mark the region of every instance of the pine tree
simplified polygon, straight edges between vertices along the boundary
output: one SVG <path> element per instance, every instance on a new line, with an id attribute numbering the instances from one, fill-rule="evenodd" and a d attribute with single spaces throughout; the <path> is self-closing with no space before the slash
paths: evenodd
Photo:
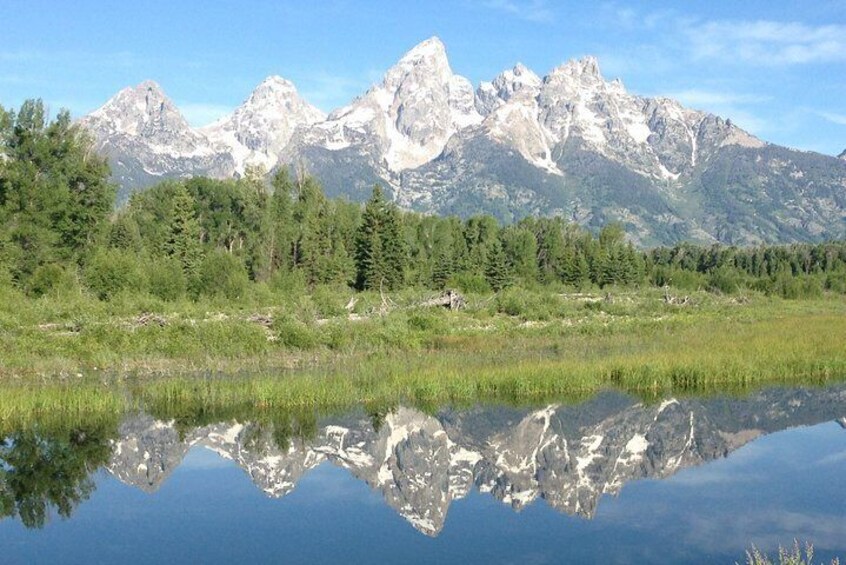
<path id="1" fill-rule="evenodd" d="M 406 244 L 398 212 L 394 206 L 386 202 L 380 187 L 376 185 L 370 199 L 365 206 L 360 225 L 356 233 L 355 242 L 356 286 L 361 289 L 385 288 L 390 289 L 400 288 L 405 282 Z"/>
<path id="2" fill-rule="evenodd" d="M 196 273 L 202 258 L 203 252 L 200 239 L 200 226 L 194 210 L 194 200 L 183 184 L 176 185 L 173 200 L 173 209 L 169 228 L 169 232 L 165 247 L 167 255 L 175 258 L 180 262 L 186 275 L 192 275 Z"/>
<path id="3" fill-rule="evenodd" d="M 385 276 L 387 288 L 394 290 L 401 288 L 405 285 L 405 271 L 407 260 L 407 245 L 399 212 L 394 205 L 388 204 L 385 209 L 384 222 L 384 230 L 382 236 L 382 246 L 385 264 Z"/>
<path id="4" fill-rule="evenodd" d="M 503 249 L 502 243 L 497 238 L 491 244 L 488 250 L 487 259 L 487 263 L 485 267 L 485 279 L 494 291 L 499 291 L 511 285 L 511 278 L 508 266 L 507 258 Z"/>
<path id="5" fill-rule="evenodd" d="M 67 111 L 61 111 L 54 121 L 49 120 L 41 100 L 27 100 L 17 113 L 0 110 L 0 250 L 16 280 L 21 284 L 41 265 L 52 263 L 83 262 L 108 225 L 108 217 L 113 207 L 116 187 L 108 182 L 109 169 L 105 159 L 92 154 L 90 140 L 78 125 L 73 124 Z"/>

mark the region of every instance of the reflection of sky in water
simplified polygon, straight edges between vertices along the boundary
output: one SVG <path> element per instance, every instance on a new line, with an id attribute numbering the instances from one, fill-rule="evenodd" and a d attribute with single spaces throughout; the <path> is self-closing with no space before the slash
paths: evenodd
<path id="1" fill-rule="evenodd" d="M 124 484 L 102 470 L 97 476 L 98 490 L 66 520 L 55 518 L 41 530 L 26 530 L 15 520 L 0 521 L 0 561 L 5 563 L 70 562 L 400 562 L 501 562 L 510 563 L 607 562 L 743 562 L 743 550 L 752 543 L 771 550 L 779 543 L 790 544 L 794 538 L 813 540 L 820 560 L 832 552 L 846 556 L 846 430 L 831 422 L 774 433 L 760 438 L 715 461 L 680 471 L 668 479 L 628 481 L 618 496 L 603 495 L 593 520 L 560 513 L 539 498 L 518 513 L 489 494 L 473 489 L 467 497 L 451 503 L 443 530 L 434 538 L 420 534 L 383 501 L 382 494 L 344 470 L 326 461 L 304 475 L 294 490 L 280 499 L 268 498 L 235 463 L 199 446 L 191 449 L 174 473 L 151 495 Z"/>

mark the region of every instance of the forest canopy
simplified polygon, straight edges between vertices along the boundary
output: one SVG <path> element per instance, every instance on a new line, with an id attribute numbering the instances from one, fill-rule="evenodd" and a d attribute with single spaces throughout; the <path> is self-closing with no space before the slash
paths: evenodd
<path id="1" fill-rule="evenodd" d="M 126 206 L 115 210 L 115 189 L 106 160 L 93 151 L 91 141 L 64 110 L 50 120 L 41 101 L 26 101 L 17 112 L 0 109 L 0 279 L 35 297 L 67 287 L 80 288 L 106 301 L 120 292 L 147 293 L 164 300 L 217 296 L 236 300 L 258 285 L 312 289 L 319 285 L 347 285 L 357 289 L 397 290 L 408 287 L 435 289 L 454 288 L 472 292 L 498 291 L 509 286 L 557 285 L 571 288 L 652 285 L 733 293 L 746 288 L 793 298 L 827 291 L 846 293 L 846 245 L 842 242 L 759 246 L 744 248 L 686 243 L 648 250 L 636 250 L 619 224 L 607 224 L 597 235 L 559 217 L 527 218 L 507 226 L 484 214 L 468 218 L 428 216 L 399 210 L 377 185 L 365 205 L 326 197 L 317 179 L 281 168 L 270 176 L 251 170 L 241 179 L 221 180 L 200 177 L 182 180 L 166 180 L 132 196 Z"/>

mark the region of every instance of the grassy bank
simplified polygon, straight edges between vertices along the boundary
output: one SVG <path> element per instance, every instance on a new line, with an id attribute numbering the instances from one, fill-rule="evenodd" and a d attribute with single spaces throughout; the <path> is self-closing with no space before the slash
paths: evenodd
<path id="1" fill-rule="evenodd" d="M 362 295 L 360 302 L 372 302 L 353 316 L 337 314 L 329 317 L 305 303 L 251 309 L 243 306 L 210 314 L 195 305 L 180 311 L 146 311 L 147 324 L 138 325 L 139 313 L 127 310 L 91 312 L 78 329 L 61 329 L 68 319 L 40 317 L 22 308 L 18 316 L 29 316 L 29 325 L 3 331 L 0 421 L 8 423 L 66 413 L 82 419 L 142 408 L 170 418 L 237 411 L 257 413 L 338 408 L 360 403 L 377 408 L 405 402 L 426 407 L 445 403 L 558 401 L 581 398 L 609 386 L 652 398 L 668 394 L 739 391 L 768 384 L 818 384 L 846 377 L 846 302 L 841 298 L 789 301 L 753 295 L 742 298 L 693 293 L 683 305 L 668 304 L 661 292 L 647 291 L 589 295 L 573 295 L 513 290 L 496 296 L 472 297 L 466 311 L 451 312 L 414 307 L 420 296 L 393 296 L 388 313 L 379 316 L 381 297 Z M 42 314 L 57 315 L 56 305 L 40 304 Z"/>
<path id="2" fill-rule="evenodd" d="M 433 293 L 411 291 L 382 298 L 378 293 L 358 293 L 352 313 L 343 308 L 352 295 L 348 290 L 325 288 L 314 293 L 288 297 L 256 297 L 251 301 L 163 302 L 142 295 L 104 302 L 79 294 L 28 299 L 9 291 L 0 302 L 0 379 L 67 377 L 96 374 L 113 375 L 212 372 L 273 372 L 357 365 L 365 358 L 381 355 L 414 358 L 421 355 L 440 358 L 454 351 L 461 358 L 476 355 L 483 361 L 506 361 L 510 365 L 542 357 L 573 362 L 592 373 L 619 358 L 646 368 L 705 363 L 712 348 L 733 350 L 731 335 L 755 326 L 758 332 L 738 355 L 737 367 L 752 370 L 762 367 L 768 347 L 777 353 L 793 351 L 792 358 L 812 361 L 815 350 L 846 336 L 840 323 L 846 313 L 846 298 L 834 294 L 811 300 L 791 301 L 757 295 L 723 296 L 702 292 L 669 298 L 656 289 L 571 293 L 513 288 L 494 295 L 469 295 L 467 309 L 457 312 L 418 306 Z M 712 333 L 727 337 L 729 344 L 709 343 Z M 802 328 L 799 335 L 791 335 L 792 328 Z M 673 341 L 675 334 L 686 336 L 684 340 Z"/>

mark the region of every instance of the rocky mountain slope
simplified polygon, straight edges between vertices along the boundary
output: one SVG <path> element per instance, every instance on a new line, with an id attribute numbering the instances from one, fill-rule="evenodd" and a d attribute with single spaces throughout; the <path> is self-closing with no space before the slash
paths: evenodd
<path id="1" fill-rule="evenodd" d="M 192 446 L 204 446 L 237 463 L 266 495 L 279 498 L 291 492 L 308 471 L 325 462 L 340 466 L 381 493 L 387 503 L 420 532 L 434 536 L 441 532 L 451 502 L 465 497 L 473 488 L 486 493 L 517 510 L 540 499 L 560 511 L 592 518 L 602 497 L 619 493 L 626 483 L 638 479 L 668 477 L 681 470 L 725 456 L 759 436 L 790 427 L 843 418 L 846 387 L 823 390 L 775 390 L 759 393 L 747 399 L 671 399 L 655 405 L 644 405 L 617 393 L 607 393 L 579 406 L 549 406 L 536 410 L 485 407 L 460 412 L 446 411 L 433 416 L 402 406 L 386 416 L 379 427 L 363 413 L 321 421 L 311 437 L 280 446 L 269 427 L 247 423 L 225 422 L 178 433 L 173 422 L 160 422 L 142 414 L 123 423 L 108 470 L 122 481 L 150 493 L 158 489 Z"/>
<path id="2" fill-rule="evenodd" d="M 192 128 L 156 82 L 146 81 L 135 87 L 123 89 L 104 105 L 81 120 L 81 124 L 94 135 L 95 148 L 109 158 L 114 177 L 121 187 L 121 195 L 124 199 L 130 189 L 147 186 L 168 177 L 187 177 L 195 175 L 207 175 L 217 177 L 230 177 L 235 169 L 235 160 L 226 148 L 210 141 L 208 137 Z"/>
<path id="3" fill-rule="evenodd" d="M 236 162 L 236 173 L 243 174 L 246 166 L 262 167 L 266 171 L 270 171 L 277 163 L 295 130 L 299 125 L 316 123 L 325 120 L 325 114 L 301 98 L 291 82 L 277 76 L 271 76 L 264 80 L 253 92 L 246 101 L 230 115 L 200 130 L 213 142 L 225 146 Z"/>
<path id="4" fill-rule="evenodd" d="M 202 174 L 220 177 L 242 174 L 249 163 L 269 169 L 283 164 L 302 166 L 322 180 L 327 193 L 364 200 L 375 182 L 386 186 L 400 206 L 417 211 L 463 215 L 490 213 L 510 222 L 526 215 L 558 214 L 594 228 L 611 220 L 622 221 L 632 239 L 643 244 L 670 243 L 685 239 L 707 242 L 750 243 L 846 237 L 846 160 L 767 144 L 722 118 L 685 107 L 670 98 L 644 98 L 628 92 L 620 80 L 606 81 L 596 59 L 591 57 L 565 63 L 541 77 L 519 64 L 473 90 L 468 80 L 452 72 L 443 43 L 432 37 L 412 49 L 361 97 L 325 117 L 301 98 L 291 83 L 275 76 L 265 80 L 231 116 L 201 130 L 192 130 L 153 82 L 122 91 L 104 106 L 83 120 L 111 159 L 125 194 L 163 177 Z"/>

